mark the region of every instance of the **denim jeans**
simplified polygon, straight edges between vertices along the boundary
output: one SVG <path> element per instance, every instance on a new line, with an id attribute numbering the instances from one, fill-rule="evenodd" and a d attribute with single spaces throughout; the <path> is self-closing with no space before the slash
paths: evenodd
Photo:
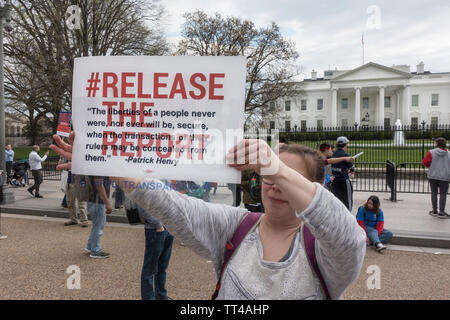
<path id="1" fill-rule="evenodd" d="M 92 227 L 90 235 L 87 244 L 86 248 L 91 251 L 95 253 L 100 252 L 101 250 L 100 240 L 103 233 L 104 226 L 106 222 L 106 208 L 105 204 L 100 204 L 89 202 L 88 201 L 87 206 L 88 212 L 91 217 L 92 221 Z"/>
<path id="2" fill-rule="evenodd" d="M 375 229 L 371 227 L 367 226 L 365 226 L 367 233 L 368 238 L 370 239 L 373 244 L 375 244 L 379 242 L 384 243 L 388 242 L 393 236 L 393 233 L 390 231 L 386 229 L 384 229 L 381 235 L 378 235 L 378 231 Z"/>
<path id="3" fill-rule="evenodd" d="M 449 182 L 447 181 L 443 181 L 439 180 L 429 179 L 430 186 L 431 192 L 432 208 L 434 212 L 445 212 L 446 203 L 448 190 L 449 188 Z M 439 194 L 439 211 L 437 210 L 438 208 L 438 192 Z"/>
<path id="4" fill-rule="evenodd" d="M 145 234 L 146 240 L 144 260 L 141 277 L 141 294 L 142 300 L 168 300 L 167 291 L 165 287 L 166 279 L 166 271 L 168 267 L 170 259 L 174 237 L 168 231 L 157 232 L 153 229 L 145 229 Z"/>

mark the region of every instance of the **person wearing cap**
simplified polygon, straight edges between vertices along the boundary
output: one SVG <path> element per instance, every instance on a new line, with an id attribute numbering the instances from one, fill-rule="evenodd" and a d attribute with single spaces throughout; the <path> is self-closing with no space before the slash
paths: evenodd
<path id="1" fill-rule="evenodd" d="M 332 165 L 332 175 L 335 177 L 332 186 L 332 192 L 348 209 L 351 213 L 353 202 L 353 190 L 351 182 L 349 176 L 349 172 L 354 172 L 354 167 L 352 162 L 342 161 Z M 351 157 L 346 152 L 349 141 L 346 137 L 339 137 L 337 140 L 337 150 L 333 153 L 332 158 Z"/>
<path id="2" fill-rule="evenodd" d="M 319 148 L 320 150 L 321 156 L 324 162 L 325 168 L 325 180 L 324 185 L 327 189 L 331 191 L 331 185 L 334 179 L 334 176 L 332 176 L 331 169 L 331 165 L 334 164 L 345 161 L 348 162 L 353 162 L 354 159 L 351 157 L 332 158 L 334 146 L 328 143 L 322 143 Z"/>

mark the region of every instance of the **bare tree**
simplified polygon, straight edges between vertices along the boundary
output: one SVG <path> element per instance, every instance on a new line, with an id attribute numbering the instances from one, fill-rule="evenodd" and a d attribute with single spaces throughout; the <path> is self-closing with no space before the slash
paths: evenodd
<path id="1" fill-rule="evenodd" d="M 76 1 L 64 0 L 53 1 L 47 0 L 12 0 L 13 18 L 12 23 L 15 29 L 8 37 L 5 52 L 7 59 L 6 68 L 9 106 L 17 112 L 27 116 L 30 122 L 29 126 L 33 129 L 34 114 L 47 120 L 52 129 L 56 130 L 59 113 L 63 110 L 70 110 L 74 59 L 84 56 L 129 55 L 159 55 L 167 52 L 169 47 L 157 23 L 162 19 L 163 10 L 156 1 L 136 0 L 80 0 Z M 80 9 L 79 21 L 71 21 L 71 12 L 67 9 L 74 5 Z"/>
<path id="2" fill-rule="evenodd" d="M 292 96 L 296 93 L 293 78 L 298 75 L 296 62 L 298 55 L 294 43 L 285 39 L 281 34 L 278 26 L 274 22 L 267 27 L 257 29 L 253 22 L 234 17 L 223 18 L 219 13 L 210 16 L 200 10 L 192 13 L 184 13 L 185 22 L 182 28 L 182 39 L 178 45 L 178 53 L 183 54 L 209 56 L 245 56 L 247 60 L 247 76 L 245 109 L 247 117 L 246 126 L 256 126 L 256 123 L 260 123 L 261 118 L 270 114 L 270 102 L 274 102 L 281 98 Z"/>

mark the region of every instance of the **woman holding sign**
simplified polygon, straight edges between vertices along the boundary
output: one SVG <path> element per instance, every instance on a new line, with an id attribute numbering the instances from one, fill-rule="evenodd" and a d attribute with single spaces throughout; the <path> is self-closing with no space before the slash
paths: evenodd
<path id="1" fill-rule="evenodd" d="M 231 150 L 226 159 L 239 171 L 254 170 L 262 177 L 262 197 L 266 212 L 251 222 L 248 210 L 224 205 L 209 203 L 166 189 L 152 191 L 135 187 L 144 181 L 138 179 L 114 178 L 116 183 L 120 183 L 129 198 L 161 221 L 173 235 L 202 256 L 213 261 L 219 282 L 215 295 L 219 299 L 341 299 L 345 290 L 359 275 L 366 249 L 366 236 L 354 218 L 342 203 L 322 186 L 324 175 L 323 161 L 315 150 L 299 145 L 283 145 L 278 157 L 263 140 L 244 140 Z M 58 145 L 50 147 L 66 158 L 71 158 L 72 147 L 55 136 L 55 140 Z M 263 163 L 279 169 L 269 173 Z M 58 169 L 65 169 L 70 165 L 62 165 Z M 224 256 L 225 251 L 234 253 Z M 246 155 L 241 160 L 237 155 Z M 317 261 L 318 267 L 311 262 Z"/>

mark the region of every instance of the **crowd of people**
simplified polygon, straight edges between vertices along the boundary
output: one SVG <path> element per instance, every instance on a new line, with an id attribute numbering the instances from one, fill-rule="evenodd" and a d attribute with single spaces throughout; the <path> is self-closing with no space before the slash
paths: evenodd
<path id="1" fill-rule="evenodd" d="M 200 183 L 177 181 L 163 181 L 164 188 L 153 190 L 132 187 L 143 181 L 139 179 L 74 175 L 70 172 L 72 145 L 55 136 L 56 145 L 50 147 L 62 157 L 57 168 L 68 170 L 65 192 L 69 217 L 64 226 L 80 225 L 88 228 L 88 214 L 92 221 L 92 228 L 84 250 L 92 259 L 104 259 L 110 256 L 100 245 L 107 214 L 113 211 L 110 198 L 111 186 L 115 186 L 114 197 L 116 210 L 127 203 L 135 208 L 145 225 L 145 249 L 141 277 L 141 298 L 147 300 L 167 300 L 166 277 L 175 237 L 195 252 L 213 262 L 218 282 L 213 298 L 222 299 L 340 299 L 346 289 L 359 275 L 367 245 L 379 252 L 386 250 L 385 244 L 393 237 L 392 232 L 384 228 L 384 215 L 379 198 L 373 195 L 357 209 L 356 218 L 352 215 L 353 195 L 351 176 L 355 171 L 353 158 L 346 152 L 349 141 L 346 137 L 338 137 L 336 147 L 329 143 L 321 143 L 318 151 L 302 145 L 285 143 L 281 144 L 277 155 L 263 140 L 245 140 L 233 148 L 227 156 L 231 167 L 243 172 L 241 185 L 227 185 L 233 194 L 233 203 L 229 205 L 210 204 L 210 192 L 217 189 L 217 183 L 210 182 Z M 445 207 L 450 175 L 450 154 L 447 150 L 445 138 L 435 139 L 435 149 L 431 150 L 423 161 L 424 166 L 430 167 L 428 175 L 432 192 L 432 215 L 446 219 Z M 48 152 L 41 158 L 39 146 L 34 146 L 29 158 L 34 184 L 28 191 L 36 198 L 41 198 L 39 187 L 42 182 L 41 164 L 47 159 Z M 269 176 L 263 174 L 261 163 L 242 162 L 238 155 L 251 157 L 254 143 L 266 150 L 271 162 L 279 166 L 278 172 Z M 8 178 L 17 180 L 11 172 L 14 164 L 14 152 L 9 145 L 6 154 Z M 241 205 L 241 191 L 243 195 L 244 208 Z M 440 196 L 439 207 L 437 200 L 439 192 Z"/>

